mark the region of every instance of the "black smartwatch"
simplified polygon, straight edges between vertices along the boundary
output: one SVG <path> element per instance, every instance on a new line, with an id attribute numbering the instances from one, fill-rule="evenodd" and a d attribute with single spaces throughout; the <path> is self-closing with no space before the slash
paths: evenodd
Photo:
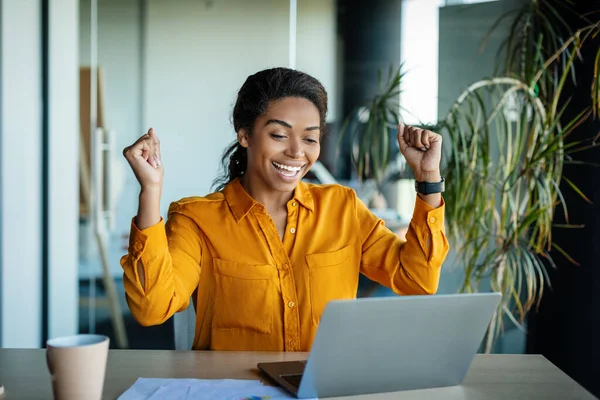
<path id="1" fill-rule="evenodd" d="M 445 181 L 443 177 L 442 177 L 440 182 L 433 183 L 429 182 L 419 182 L 415 181 L 415 189 L 417 193 L 425 195 L 444 192 L 445 188 Z"/>

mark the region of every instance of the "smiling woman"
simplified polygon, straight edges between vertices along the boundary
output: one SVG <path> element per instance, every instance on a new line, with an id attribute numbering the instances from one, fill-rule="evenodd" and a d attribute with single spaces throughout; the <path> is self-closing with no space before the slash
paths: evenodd
<path id="1" fill-rule="evenodd" d="M 218 191 L 223 189 L 226 183 L 242 176 L 248 169 L 252 173 L 256 168 L 257 155 L 265 152 L 270 153 L 273 158 L 268 164 L 280 170 L 296 171 L 298 179 L 291 181 L 296 183 L 302 178 L 319 156 L 320 150 L 320 139 L 325 133 L 326 125 L 325 120 L 327 112 L 327 93 L 319 81 L 309 75 L 289 69 L 276 68 L 261 71 L 249 77 L 240 90 L 233 113 L 234 128 L 238 135 L 237 139 L 226 151 L 223 158 L 223 165 L 228 172 L 214 181 Z M 255 158 L 248 161 L 247 156 Z M 291 174 L 281 173 L 286 177 Z M 290 191 L 288 186 L 284 191 Z M 252 148 L 248 151 L 252 141 Z"/>
<path id="2" fill-rule="evenodd" d="M 431 294 L 436 292 L 442 263 L 448 250 L 444 227 L 444 208 L 439 164 L 441 155 L 441 137 L 433 132 L 400 126 L 398 138 L 400 147 L 422 188 L 417 200 L 405 243 L 383 225 L 383 221 L 372 214 L 351 189 L 338 185 L 313 185 L 301 181 L 319 156 L 321 138 L 326 132 L 327 95 L 322 85 L 313 77 L 292 69 L 274 68 L 251 75 L 239 91 L 233 114 L 233 121 L 237 139 L 225 152 L 223 159 L 224 174 L 215 181 L 216 191 L 208 196 L 186 198 L 171 204 L 166 224 L 159 212 L 163 175 L 159 141 L 153 129 L 123 151 L 141 186 L 138 214 L 132 221 L 129 251 L 121 260 L 128 303 L 135 318 L 143 325 L 161 324 L 176 312 L 186 309 L 191 296 L 198 315 L 193 349 L 309 351 L 326 303 L 331 300 L 355 298 L 360 273 L 402 294 Z"/>
<path id="3" fill-rule="evenodd" d="M 271 103 L 263 116 L 257 118 L 253 131 L 241 130 L 238 134 L 238 142 L 248 153 L 247 173 L 243 175 L 242 180 L 246 187 L 259 186 L 263 186 L 261 190 L 257 187 L 257 191 L 271 191 L 289 194 L 298 182 L 316 161 L 320 153 L 319 132 L 319 113 L 317 109 L 310 101 L 300 98 L 290 97 Z"/>

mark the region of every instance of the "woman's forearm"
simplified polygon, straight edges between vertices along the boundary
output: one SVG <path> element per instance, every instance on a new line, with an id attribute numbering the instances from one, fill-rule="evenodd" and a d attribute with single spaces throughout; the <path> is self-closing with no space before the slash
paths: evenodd
<path id="1" fill-rule="evenodd" d="M 160 222 L 161 218 L 160 213 L 160 205 L 161 193 L 160 189 L 142 189 L 139 196 L 138 212 L 136 218 L 136 225 L 139 230 L 144 230 Z M 142 265 L 140 264 L 137 269 L 140 282 L 143 290 L 145 288 L 145 273 Z"/>
<path id="2" fill-rule="evenodd" d="M 159 189 L 142 189 L 139 196 L 138 212 L 136 218 L 136 225 L 139 230 L 144 230 L 160 222 L 161 220 L 160 210 L 161 190 Z"/>

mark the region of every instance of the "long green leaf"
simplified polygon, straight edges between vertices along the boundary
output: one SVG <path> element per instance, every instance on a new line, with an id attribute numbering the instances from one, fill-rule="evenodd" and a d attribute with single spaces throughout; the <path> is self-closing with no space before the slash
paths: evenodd
<path id="1" fill-rule="evenodd" d="M 563 177 L 563 178 L 572 189 L 583 199 L 584 199 L 587 203 L 592 204 L 594 203 L 587 197 L 583 194 L 583 193 L 572 181 L 565 177 Z"/>
<path id="2" fill-rule="evenodd" d="M 595 119 L 600 111 L 600 50 L 598 50 L 596 54 L 594 66 L 593 79 L 592 91 L 593 113 Z"/>
<path id="3" fill-rule="evenodd" d="M 570 256 L 569 256 L 567 252 L 563 250 L 560 246 L 555 243 L 552 243 L 552 247 L 555 249 L 567 259 L 568 261 L 577 266 L 581 266 L 579 265 L 581 264 L 576 261 Z"/>

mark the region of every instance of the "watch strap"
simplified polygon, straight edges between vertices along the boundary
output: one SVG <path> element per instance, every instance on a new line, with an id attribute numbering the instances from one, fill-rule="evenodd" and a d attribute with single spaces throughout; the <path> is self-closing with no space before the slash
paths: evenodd
<path id="1" fill-rule="evenodd" d="M 416 192 L 425 195 L 437 193 L 441 193 L 445 191 L 445 181 L 443 177 L 440 182 L 419 182 L 415 181 L 415 188 Z"/>

